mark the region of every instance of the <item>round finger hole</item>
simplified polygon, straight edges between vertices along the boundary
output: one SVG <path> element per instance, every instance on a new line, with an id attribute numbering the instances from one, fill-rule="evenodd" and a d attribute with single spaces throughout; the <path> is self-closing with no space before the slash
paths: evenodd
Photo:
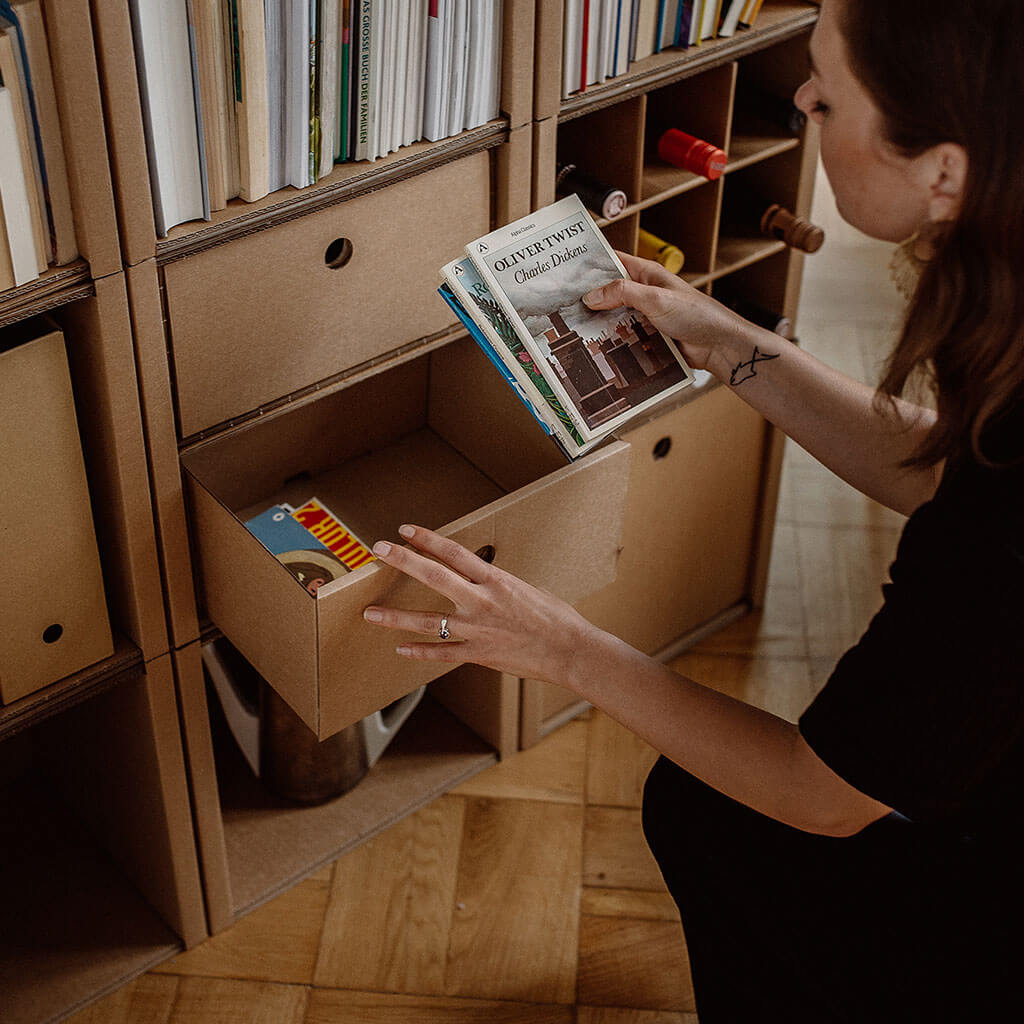
<path id="1" fill-rule="evenodd" d="M 332 269 L 338 269 L 346 265 L 352 257 L 353 251 L 353 243 L 347 238 L 337 238 L 328 246 L 324 256 L 325 264 Z"/>
<path id="2" fill-rule="evenodd" d="M 55 623 L 47 627 L 43 633 L 43 639 L 46 644 L 53 644 L 59 640 L 63 633 L 63 629 L 62 625 Z"/>
<path id="3" fill-rule="evenodd" d="M 492 563 L 495 557 L 495 547 L 492 545 L 485 545 L 476 551 L 477 556 L 486 562 Z"/>
<path id="4" fill-rule="evenodd" d="M 667 456 L 672 446 L 672 441 L 670 437 L 663 437 L 654 446 L 652 454 L 654 459 L 658 460 Z"/>

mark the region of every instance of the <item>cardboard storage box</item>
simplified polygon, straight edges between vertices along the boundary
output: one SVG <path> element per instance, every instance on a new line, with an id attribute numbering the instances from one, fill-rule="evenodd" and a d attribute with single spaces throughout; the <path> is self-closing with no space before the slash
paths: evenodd
<path id="1" fill-rule="evenodd" d="M 3 637 L 0 647 L 0 700 L 8 703 L 113 654 L 113 646 L 63 335 L 55 328 L 32 340 L 31 332 L 39 327 L 38 319 L 0 335 L 0 528 L 0 621 Z"/>
<path id="2" fill-rule="evenodd" d="M 407 521 L 440 530 L 527 580 L 574 602 L 611 582 L 615 576 L 628 480 L 629 445 L 614 441 L 570 465 L 471 341 L 462 339 L 353 386 L 225 434 L 185 452 L 183 461 L 203 598 L 210 618 L 322 739 L 441 674 L 451 666 L 404 660 L 394 653 L 397 635 L 363 622 L 362 609 L 372 603 L 443 611 L 444 601 L 381 563 L 370 563 L 310 595 L 247 529 L 243 522 L 281 501 L 296 505 L 316 495 L 368 545 L 383 537 L 398 542 L 397 526 Z"/>
<path id="3" fill-rule="evenodd" d="M 462 252 L 466 242 L 491 230 L 491 160 L 486 150 L 398 182 L 384 190 L 361 196 L 166 265 L 164 275 L 181 435 L 187 437 L 450 326 L 454 319 L 435 294 L 441 266 Z"/>

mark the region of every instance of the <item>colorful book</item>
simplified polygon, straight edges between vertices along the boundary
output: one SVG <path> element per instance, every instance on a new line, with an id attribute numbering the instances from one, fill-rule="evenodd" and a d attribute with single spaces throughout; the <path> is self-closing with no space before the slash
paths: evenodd
<path id="1" fill-rule="evenodd" d="M 339 519 L 318 499 L 314 497 L 301 506 L 292 510 L 292 517 L 338 558 L 347 569 L 352 571 L 374 560 L 374 556 L 368 547 L 351 532 L 347 526 Z"/>

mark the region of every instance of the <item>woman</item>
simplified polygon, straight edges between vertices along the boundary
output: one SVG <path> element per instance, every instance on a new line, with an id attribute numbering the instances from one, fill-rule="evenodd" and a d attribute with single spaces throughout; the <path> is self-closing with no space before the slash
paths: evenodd
<path id="1" fill-rule="evenodd" d="M 446 629 L 457 643 L 406 641 L 397 649 L 406 657 L 484 665 L 563 685 L 622 722 L 662 753 L 645 789 L 644 830 L 682 915 L 702 1024 L 750 1021 L 924 1021 L 1009 1019 L 1024 1003 L 1010 977 L 1024 949 L 1019 858 L 1024 849 L 1024 366 L 1024 304 L 1017 282 L 1024 265 L 1024 128 L 1016 108 L 1024 94 L 1024 70 L 1015 50 L 1024 36 L 1024 6 L 1017 0 L 825 0 L 810 43 L 811 73 L 795 100 L 821 127 L 821 157 L 843 218 L 873 237 L 907 243 L 908 259 L 925 262 L 879 396 L 696 292 L 652 262 L 624 258 L 633 281 L 613 283 L 586 297 L 593 308 L 636 307 L 681 344 L 690 363 L 707 369 L 853 486 L 909 516 L 880 610 L 796 726 L 681 677 L 583 620 L 574 610 L 422 527 L 402 527 L 408 546 L 380 544 L 379 558 L 431 586 L 454 607 L 450 612 L 367 608 L 368 621 L 433 638 Z M 913 371 L 932 372 L 937 413 L 896 397 Z"/>

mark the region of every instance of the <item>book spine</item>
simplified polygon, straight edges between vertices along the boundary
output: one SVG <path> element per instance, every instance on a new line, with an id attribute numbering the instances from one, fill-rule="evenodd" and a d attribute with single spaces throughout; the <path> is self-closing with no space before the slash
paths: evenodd
<path id="1" fill-rule="evenodd" d="M 355 71 L 355 117 L 354 160 L 371 159 L 372 133 L 372 70 L 371 66 L 372 0 L 359 0 L 357 35 L 353 43 L 356 64 Z"/>

